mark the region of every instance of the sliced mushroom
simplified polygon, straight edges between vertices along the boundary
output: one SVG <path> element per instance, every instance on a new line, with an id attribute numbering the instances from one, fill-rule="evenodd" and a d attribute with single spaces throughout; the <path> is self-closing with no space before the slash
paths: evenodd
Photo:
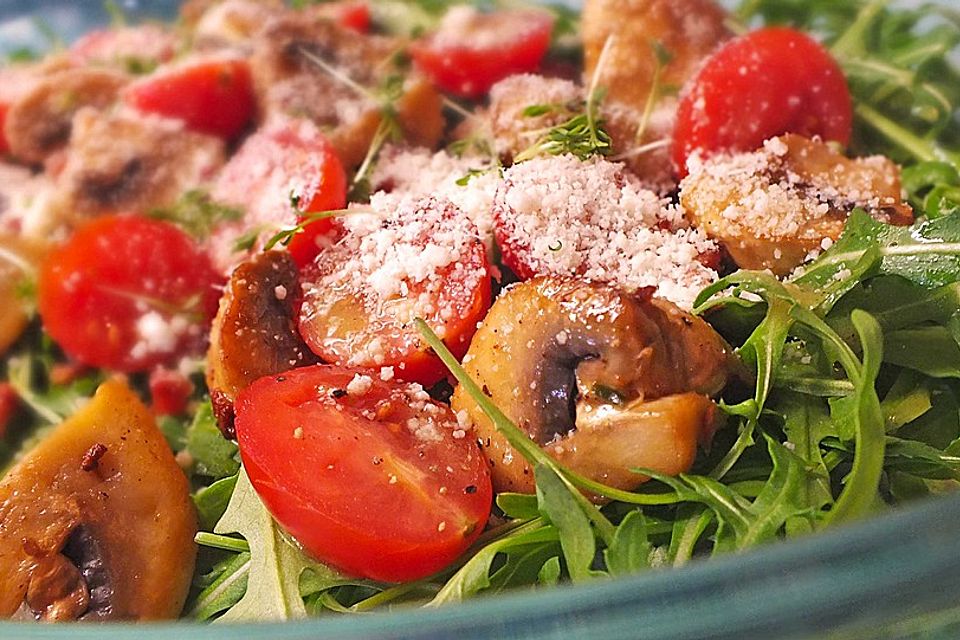
<path id="1" fill-rule="evenodd" d="M 912 208 L 902 201 L 899 167 L 885 157 L 849 159 L 823 142 L 789 134 L 766 142 L 762 148 L 754 152 L 722 155 L 691 164 L 691 173 L 681 184 L 680 202 L 689 220 L 723 245 L 738 266 L 748 269 L 769 269 L 779 276 L 788 274 L 817 252 L 830 246 L 841 235 L 849 213 L 856 207 L 863 208 L 876 218 L 892 224 L 910 224 L 913 219 Z"/>
<path id="2" fill-rule="evenodd" d="M 687 470 L 694 460 L 698 443 L 709 441 L 714 429 L 714 406 L 709 396 L 719 392 L 738 365 L 728 346 L 705 322 L 649 295 L 628 295 L 610 286 L 569 278 L 550 277 L 531 280 L 508 289 L 496 302 L 472 342 L 463 365 L 494 403 L 538 444 L 568 467 L 619 488 L 633 488 L 645 479 L 629 470 L 637 466 L 672 474 Z M 499 491 L 533 491 L 532 471 L 460 386 L 451 400 L 455 410 L 466 412 L 491 463 L 495 488 Z"/>
<path id="3" fill-rule="evenodd" d="M 184 192 L 206 183 L 224 162 L 224 144 L 217 138 L 187 131 L 177 122 L 128 113 L 104 114 L 91 110 L 84 110 L 76 115 L 65 167 L 58 180 L 57 201 L 67 217 L 81 217 L 116 212 L 145 212 L 152 208 L 172 205 Z"/>
<path id="4" fill-rule="evenodd" d="M 21 291 L 23 286 L 30 282 L 46 251 L 45 243 L 22 238 L 0 231 L 0 299 L 8 301 L 0 307 L 0 354 L 4 353 L 20 336 L 29 323 L 29 316 Z"/>
<path id="5" fill-rule="evenodd" d="M 508 77 L 494 85 L 490 91 L 490 104 L 487 114 L 490 129 L 496 144 L 496 152 L 506 160 L 510 160 L 535 144 L 545 131 L 566 121 L 583 108 L 584 90 L 576 84 L 568 80 L 528 74 L 521 74 Z M 546 112 L 535 115 L 528 108 L 537 106 L 545 107 Z"/>
<path id="6" fill-rule="evenodd" d="M 208 387 L 223 401 L 230 402 L 243 389 L 258 378 L 318 362 L 300 336 L 297 325 L 301 293 L 296 266 L 287 252 L 274 251 L 256 255 L 235 269 L 225 290 L 211 333 L 207 370 Z"/>
<path id="7" fill-rule="evenodd" d="M 49 435 L 0 481 L 0 618 L 13 616 L 41 620 L 144 620 L 176 617 L 180 613 L 190 585 L 196 552 L 196 518 L 187 483 L 152 415 L 125 383 L 115 380 L 103 384 L 87 406 Z"/>
<path id="8" fill-rule="evenodd" d="M 11 105 L 4 124 L 4 132 L 13 155 L 27 163 L 40 164 L 54 152 L 65 146 L 69 140 L 74 116 L 81 108 L 88 107 L 104 109 L 115 103 L 120 90 L 128 81 L 128 76 L 110 70 L 91 68 L 79 68 L 54 72 L 37 81 L 32 88 Z"/>
<path id="9" fill-rule="evenodd" d="M 597 85 L 607 89 L 602 115 L 612 139 L 615 155 L 623 158 L 628 167 L 656 191 L 663 191 L 673 187 L 667 142 L 671 137 L 676 108 L 675 94 L 695 72 L 701 63 L 717 46 L 731 35 L 726 26 L 727 12 L 712 0 L 586 0 L 581 23 L 584 42 L 584 81 L 588 86 L 596 76 Z M 645 115 L 648 100 L 655 83 L 659 83 L 659 99 L 650 118 Z M 604 47 L 608 47 L 606 59 L 600 60 Z M 657 69 L 661 63 L 663 67 L 658 76 Z"/>
<path id="10" fill-rule="evenodd" d="M 262 117 L 267 120 L 277 115 L 308 118 L 325 129 L 346 168 L 355 168 L 363 161 L 382 121 L 382 106 L 368 95 L 381 90 L 397 70 L 391 59 L 403 48 L 399 41 L 388 37 L 362 35 L 336 25 L 323 13 L 308 12 L 281 15 L 267 23 L 256 37 L 251 61 Z M 442 111 L 442 98 L 428 81 L 415 76 L 407 78 L 393 106 L 405 139 L 414 146 L 435 147 L 443 134 L 445 122 Z"/>

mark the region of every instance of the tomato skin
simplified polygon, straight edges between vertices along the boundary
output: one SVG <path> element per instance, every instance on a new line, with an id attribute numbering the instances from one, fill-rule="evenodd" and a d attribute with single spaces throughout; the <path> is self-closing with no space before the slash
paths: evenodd
<path id="1" fill-rule="evenodd" d="M 0 382 L 0 439 L 3 438 L 7 430 L 20 406 L 20 398 L 13 386 L 9 383 L 5 382 Z"/>
<path id="2" fill-rule="evenodd" d="M 200 251 L 189 236 L 172 224 L 137 216 L 121 215 L 100 217 L 79 227 L 68 242 L 51 253 L 42 267 L 39 280 L 38 307 L 45 329 L 69 356 L 83 364 L 129 372 L 147 370 L 159 364 L 172 363 L 181 355 L 202 348 L 204 325 L 215 313 L 221 279 L 205 254 Z M 147 347 L 139 323 L 152 313 L 153 326 L 161 323 L 159 342 Z M 171 327 L 170 333 L 163 333 L 165 325 Z"/>
<path id="3" fill-rule="evenodd" d="M 185 413 L 191 396 L 194 390 L 194 386 L 190 379 L 177 371 L 161 367 L 157 367 L 151 371 L 148 379 L 151 401 L 151 408 L 156 416 L 176 416 Z"/>
<path id="4" fill-rule="evenodd" d="M 696 151 L 706 156 L 713 152 L 756 150 L 766 140 L 788 132 L 848 144 L 852 133 L 853 106 L 843 71 L 826 50 L 808 35 L 786 27 L 772 27 L 755 31 L 730 41 L 715 53 L 692 80 L 679 105 L 672 152 L 676 172 L 681 179 L 687 174 L 687 159 Z"/>
<path id="5" fill-rule="evenodd" d="M 251 71 L 248 63 L 243 60 L 213 60 L 194 63 L 183 67 L 161 70 L 131 85 L 124 94 L 125 102 L 141 111 L 181 120 L 192 130 L 230 140 L 243 131 L 254 117 L 255 103 Z"/>
<path id="6" fill-rule="evenodd" d="M 351 381 L 366 371 L 319 365 L 259 379 L 238 395 L 236 406 L 236 430 L 242 460 L 251 483 L 275 519 L 313 556 L 350 574 L 387 582 L 412 581 L 438 572 L 460 556 L 481 533 L 491 512 L 492 493 L 489 472 L 472 437 L 452 435 L 459 426 L 449 406 L 417 398 L 425 392 L 411 392 L 410 385 L 381 381 L 376 373 L 369 373 L 369 391 L 347 394 Z M 407 420 L 422 417 L 429 411 L 438 417 L 439 439 L 418 438 L 407 426 Z"/>
<path id="7" fill-rule="evenodd" d="M 260 225 L 277 227 L 303 221 L 311 213 L 341 209 L 346 206 L 348 182 L 346 172 L 333 146 L 313 125 L 291 121 L 283 121 L 261 128 L 247 138 L 222 171 L 212 191 L 214 199 L 246 209 L 244 224 L 249 227 Z M 294 236 L 288 248 L 299 266 L 308 265 L 320 251 L 319 241 L 324 237 L 335 239 L 340 229 L 335 219 L 325 219 L 306 225 L 304 232 Z M 231 246 L 237 232 L 225 240 Z M 294 209 L 304 212 L 294 219 Z M 232 248 L 225 252 L 235 258 Z M 291 202 L 291 196 L 296 196 L 296 202 Z"/>
<path id="8" fill-rule="evenodd" d="M 341 26 L 359 33 L 369 33 L 371 29 L 372 17 L 369 5 L 365 0 L 345 0 L 318 6 L 324 14 L 329 14 L 334 21 Z"/>
<path id="9" fill-rule="evenodd" d="M 299 321 L 300 334 L 311 350 L 325 362 L 373 368 L 394 367 L 397 378 L 430 386 L 447 376 L 447 370 L 436 354 L 426 345 L 408 317 L 396 315 L 395 309 L 420 304 L 424 297 L 430 302 L 416 311 L 436 331 L 456 358 L 465 355 L 478 323 L 485 315 L 492 301 L 490 266 L 485 248 L 479 239 L 465 234 L 458 259 L 434 271 L 419 281 L 404 280 L 405 292 L 386 302 L 367 285 L 359 285 L 350 277 L 353 269 L 364 270 L 352 260 L 363 251 L 363 234 L 355 236 L 348 230 L 336 245 L 318 254 L 316 260 L 302 269 L 303 299 Z M 426 251 L 432 236 L 449 234 L 452 229 L 467 224 L 451 205 L 428 198 L 415 204 L 421 217 L 416 222 L 409 222 L 413 213 L 408 204 L 386 216 L 383 224 L 401 231 L 419 224 L 417 240 L 406 239 L 394 243 Z M 430 283 L 442 283 L 434 289 Z"/>
<path id="10" fill-rule="evenodd" d="M 443 90 L 465 98 L 478 98 L 484 96 L 495 83 L 511 75 L 536 71 L 550 46 L 553 24 L 553 17 L 543 11 L 505 10 L 474 16 L 467 34 L 445 33 L 442 24 L 440 31 L 411 44 L 409 51 L 417 67 Z"/>

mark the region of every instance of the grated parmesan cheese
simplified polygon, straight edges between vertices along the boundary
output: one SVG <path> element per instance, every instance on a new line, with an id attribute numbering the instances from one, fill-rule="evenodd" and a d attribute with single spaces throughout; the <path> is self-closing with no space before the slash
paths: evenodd
<path id="1" fill-rule="evenodd" d="M 716 272 L 697 261 L 701 255 L 715 251 L 717 247 L 699 231 L 687 228 L 681 212 L 645 189 L 619 164 L 596 158 L 583 162 L 570 155 L 535 159 L 512 167 L 506 171 L 495 201 L 498 240 L 502 246 L 510 248 L 531 272 L 538 274 L 577 275 L 593 280 L 612 283 L 630 291 L 656 286 L 658 295 L 689 309 L 698 291 L 718 278 Z"/>
<path id="2" fill-rule="evenodd" d="M 476 226 L 480 237 L 491 255 L 494 246 L 493 217 L 492 213 L 494 197 L 501 180 L 499 172 L 492 170 L 471 176 L 467 184 L 458 184 L 472 170 L 481 169 L 489 163 L 488 159 L 475 156 L 456 157 L 444 151 L 434 153 L 426 149 L 406 149 L 398 147 L 387 147 L 382 152 L 371 180 L 376 189 L 383 192 L 400 193 L 409 196 L 423 196 L 432 195 L 449 200 Z"/>

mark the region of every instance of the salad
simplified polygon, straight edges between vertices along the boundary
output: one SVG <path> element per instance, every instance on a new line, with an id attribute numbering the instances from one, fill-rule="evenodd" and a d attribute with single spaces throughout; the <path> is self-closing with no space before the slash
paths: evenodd
<path id="1" fill-rule="evenodd" d="M 131 24 L 114 4 L 114 25 L 42 54 L 18 51 L 0 71 L 0 375 L 0 617 L 23 621 L 187 619 L 218 622 L 281 620 L 409 606 L 439 606 L 509 590 L 616 578 L 804 536 L 957 488 L 960 477 L 960 73 L 960 16 L 942 6 L 907 9 L 880 1 L 747 0 L 731 12 L 708 0 L 636 2 L 586 0 L 581 14 L 561 7 L 390 0 L 281 3 L 268 0 L 189 0 L 175 24 Z"/>

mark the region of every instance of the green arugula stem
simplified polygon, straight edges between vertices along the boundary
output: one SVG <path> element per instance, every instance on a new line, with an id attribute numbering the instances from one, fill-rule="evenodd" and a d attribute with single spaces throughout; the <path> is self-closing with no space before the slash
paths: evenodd
<path id="1" fill-rule="evenodd" d="M 856 106 L 856 112 L 859 117 L 879 133 L 921 162 L 942 161 L 948 161 L 956 166 L 960 164 L 960 154 L 942 149 L 935 143 L 924 139 L 891 120 L 866 104 L 861 103 Z"/>
<path id="2" fill-rule="evenodd" d="M 194 541 L 199 545 L 227 551 L 242 552 L 250 552 L 250 547 L 246 540 L 236 538 L 224 535 L 201 531 L 196 534 Z"/>

